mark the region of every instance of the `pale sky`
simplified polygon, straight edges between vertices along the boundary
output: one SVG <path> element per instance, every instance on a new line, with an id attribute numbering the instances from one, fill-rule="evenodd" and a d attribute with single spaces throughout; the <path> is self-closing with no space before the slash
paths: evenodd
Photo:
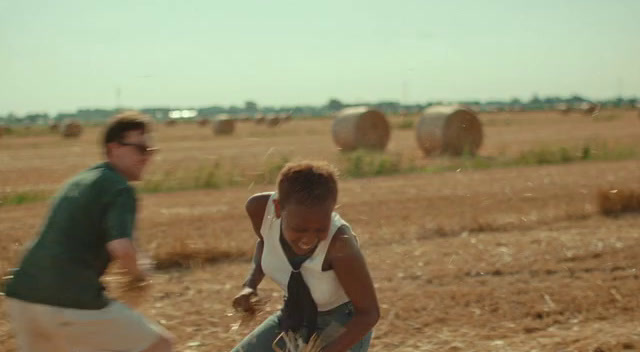
<path id="1" fill-rule="evenodd" d="M 322 105 L 334 96 L 344 102 L 373 102 L 385 99 L 415 104 L 437 100 L 529 99 L 536 93 L 541 96 L 578 94 L 594 99 L 640 95 L 640 0 L 329 0 L 315 1 L 293 0 L 241 0 L 231 1 L 201 0 L 164 1 L 158 0 L 0 0 L 0 114 L 74 111 L 79 108 L 114 108 L 118 102 L 116 92 L 120 86 L 122 104 L 128 107 L 195 107 L 241 105 L 252 99 L 260 105 Z"/>

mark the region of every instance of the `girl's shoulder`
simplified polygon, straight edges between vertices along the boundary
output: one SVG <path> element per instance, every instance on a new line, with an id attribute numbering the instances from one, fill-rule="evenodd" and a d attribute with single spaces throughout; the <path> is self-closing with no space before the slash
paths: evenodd
<path id="1" fill-rule="evenodd" d="M 252 223 L 252 225 L 257 236 L 261 238 L 260 231 L 267 206 L 270 200 L 275 193 L 276 192 L 264 192 L 252 195 L 247 201 L 245 205 L 245 209 Z"/>
<path id="2" fill-rule="evenodd" d="M 261 193 L 257 193 L 249 197 L 245 205 L 245 209 L 251 216 L 251 213 L 260 212 L 264 213 L 264 211 L 269 200 L 276 192 L 263 192 Z"/>
<path id="3" fill-rule="evenodd" d="M 327 250 L 327 255 L 329 258 L 340 257 L 347 255 L 359 254 L 360 251 L 357 238 L 351 229 L 349 225 L 345 224 L 339 226 L 332 237 Z"/>

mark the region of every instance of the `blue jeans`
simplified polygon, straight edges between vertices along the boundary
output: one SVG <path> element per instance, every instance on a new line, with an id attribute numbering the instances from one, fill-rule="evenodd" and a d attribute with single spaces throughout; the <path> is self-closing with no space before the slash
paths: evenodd
<path id="1" fill-rule="evenodd" d="M 272 345 L 274 341 L 282 332 L 279 328 L 279 321 L 282 313 L 279 311 L 268 318 L 240 342 L 237 346 L 232 349 L 232 352 L 263 352 L 274 351 Z M 318 312 L 317 325 L 317 333 L 319 334 L 325 329 L 334 323 L 343 326 L 352 318 L 354 309 L 350 301 L 343 304 L 328 311 Z M 366 335 L 349 350 L 352 352 L 364 352 L 368 351 L 373 331 L 371 331 Z M 281 338 L 276 345 L 282 350 L 286 350 L 284 342 Z"/>

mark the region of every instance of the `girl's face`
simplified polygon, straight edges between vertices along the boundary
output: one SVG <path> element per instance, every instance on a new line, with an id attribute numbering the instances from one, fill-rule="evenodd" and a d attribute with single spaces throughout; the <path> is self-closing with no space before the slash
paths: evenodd
<path id="1" fill-rule="evenodd" d="M 303 255 L 308 253 L 315 248 L 318 243 L 327 238 L 331 223 L 331 216 L 335 205 L 334 201 L 309 207 L 300 205 L 294 202 L 286 205 L 284 209 L 280 208 L 279 216 L 281 220 L 283 235 L 296 254 Z"/>

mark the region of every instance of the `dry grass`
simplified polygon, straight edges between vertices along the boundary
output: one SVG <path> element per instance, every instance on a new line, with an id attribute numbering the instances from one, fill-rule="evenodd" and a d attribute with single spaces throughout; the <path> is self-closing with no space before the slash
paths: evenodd
<path id="1" fill-rule="evenodd" d="M 251 253 L 245 249 L 235 250 L 220 248 L 220 246 L 212 245 L 202 241 L 192 240 L 190 241 L 180 237 L 171 239 L 152 250 L 155 270 L 164 270 L 176 268 L 188 268 L 192 269 L 215 263 L 223 260 L 236 259 L 250 259 Z"/>
<path id="2" fill-rule="evenodd" d="M 610 185 L 619 185 L 619 190 L 640 190 L 640 177 L 636 160 L 505 168 L 476 171 L 462 170 L 435 174 L 411 174 L 341 181 L 339 212 L 357 232 L 374 281 L 383 315 L 375 330 L 371 351 L 595 351 L 620 352 L 640 348 L 640 313 L 638 261 L 640 216 L 599 217 L 598 190 L 611 190 Z M 244 211 L 244 202 L 253 193 L 271 190 L 271 185 L 257 184 L 249 186 L 141 195 L 137 236 L 141 246 L 156 260 L 159 271 L 145 291 L 133 291 L 143 298 L 137 305 L 143 313 L 157 320 L 176 336 L 176 351 L 227 351 L 270 314 L 279 309 L 283 298 L 278 288 L 267 280 L 260 286 L 261 307 L 254 316 L 238 315 L 230 305 L 249 269 L 249 257 L 256 240 Z M 200 165 L 203 161 L 232 160 L 239 169 L 263 172 L 268 157 L 283 155 L 341 160 L 329 137 L 330 120 L 294 121 L 273 131 L 253 124 L 241 124 L 233 137 L 215 139 L 208 130 L 181 125 L 158 129 L 158 143 L 163 149 L 152 166 L 157 171 Z M 505 113 L 479 116 L 485 121 L 512 120 L 513 124 L 488 126 L 484 154 L 518 156 L 522 150 L 582 144 L 589 138 L 603 139 L 616 146 L 636 143 L 640 135 L 628 125 L 637 122 L 634 111 L 607 123 L 607 129 L 579 116 L 522 112 L 517 118 Z M 77 139 L 63 140 L 54 136 L 3 137 L 0 141 L 0 184 L 13 190 L 55 189 L 62 180 L 98 159 L 97 130 L 90 128 Z M 48 209 L 44 201 L 0 208 L 0 272 L 16 265 L 23 247 L 37 232 Z M 395 130 L 388 151 L 416 160 L 418 167 L 434 162 L 421 157 L 411 130 Z M 15 352 L 15 342 L 0 308 L 0 351 Z"/>
<path id="3" fill-rule="evenodd" d="M 209 129 L 196 129 L 193 125 L 179 124 L 174 128 L 158 128 L 154 139 L 162 149 L 153 159 L 147 172 L 147 176 L 162 175 L 182 170 L 199 170 L 204 165 L 220 164 L 224 166 L 233 165 L 234 174 L 241 177 L 263 172 L 265 161 L 280 157 L 322 159 L 338 164 L 342 158 L 331 138 L 331 119 L 303 120 L 297 119 L 274 130 L 251 124 L 239 124 L 233 136 L 226 138 L 215 138 Z M 636 140 L 640 139 L 640 130 L 628 127 L 639 122 L 634 112 L 619 112 L 620 118 L 606 123 L 606 127 L 575 115 L 563 117 L 553 113 L 534 113 L 524 112 L 515 117 L 507 113 L 478 115 L 484 126 L 485 137 L 479 157 L 496 157 L 515 158 L 525 151 L 547 148 L 564 147 L 572 150 L 596 140 L 613 147 L 637 146 Z M 62 141 L 54 135 L 21 137 L 9 136 L 0 140 L 0 185 L 15 192 L 32 189 L 45 189 L 52 193 L 65 180 L 103 157 L 99 148 L 99 128 L 88 126 L 79 138 Z M 386 151 L 391 155 L 399 155 L 404 160 L 414 160 L 417 168 L 429 167 L 440 162 L 436 159 L 425 158 L 417 146 L 413 129 L 400 130 L 394 129 Z M 495 121 L 512 120 L 510 125 L 503 124 L 490 126 Z"/>
<path id="4" fill-rule="evenodd" d="M 306 344 L 301 337 L 290 331 L 281 333 L 272 344 L 274 351 L 281 352 L 321 352 L 323 347 L 330 343 L 335 338 L 344 330 L 341 326 L 334 324 L 323 330 L 320 334 L 315 333 Z M 285 350 L 281 350 L 277 345 L 279 340 L 283 340 L 285 345 Z"/>

